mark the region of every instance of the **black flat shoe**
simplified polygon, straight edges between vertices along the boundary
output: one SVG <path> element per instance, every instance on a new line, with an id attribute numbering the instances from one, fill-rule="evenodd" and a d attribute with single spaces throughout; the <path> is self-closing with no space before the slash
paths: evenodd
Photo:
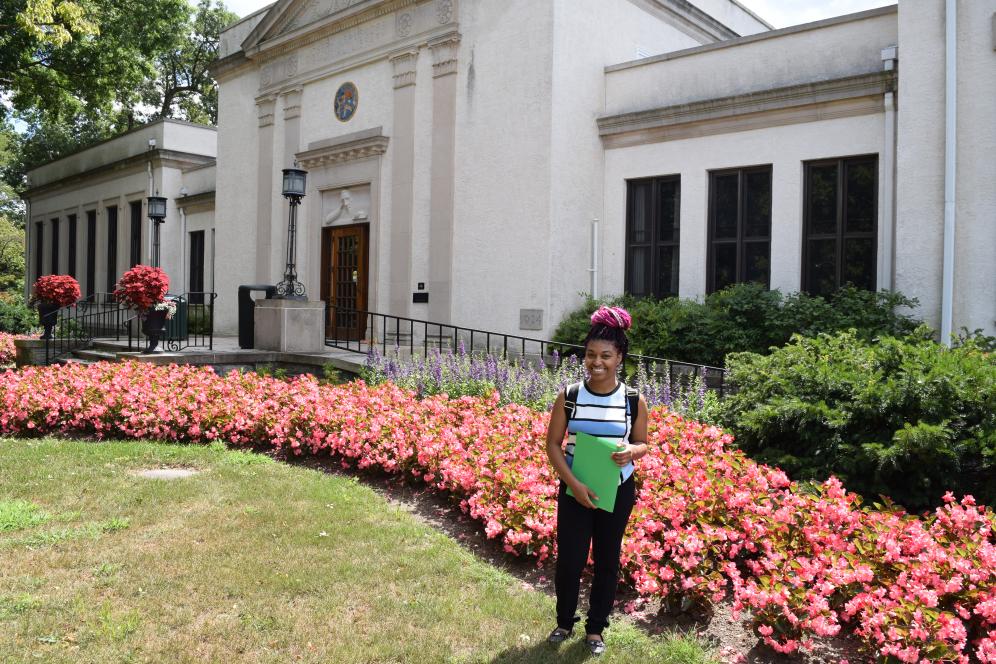
<path id="1" fill-rule="evenodd" d="M 603 640 L 599 639 L 586 639 L 585 644 L 589 649 L 592 656 L 600 656 L 606 651 L 606 646 Z"/>
<path id="2" fill-rule="evenodd" d="M 550 643 L 557 644 L 562 643 L 572 636 L 573 630 L 569 630 L 559 627 L 558 627 L 552 631 L 548 637 L 547 641 Z"/>

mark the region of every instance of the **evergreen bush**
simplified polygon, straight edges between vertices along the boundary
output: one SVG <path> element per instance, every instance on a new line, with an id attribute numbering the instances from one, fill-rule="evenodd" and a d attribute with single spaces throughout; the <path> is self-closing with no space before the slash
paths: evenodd
<path id="1" fill-rule="evenodd" d="M 870 292 L 850 287 L 843 288 L 827 299 L 802 293 L 784 294 L 753 283 L 734 285 L 708 296 L 701 302 L 692 299 L 670 298 L 659 300 L 626 296 L 597 301 L 590 298 L 561 322 L 552 340 L 563 343 L 580 344 L 588 330 L 590 314 L 602 303 L 625 307 L 632 313 L 634 322 L 630 335 L 632 353 L 713 366 L 723 366 L 727 354 L 734 352 L 768 353 L 770 348 L 784 346 L 795 333 L 811 336 L 823 332 L 835 332 L 854 328 L 859 339 L 870 339 L 880 336 L 901 336 L 914 331 L 918 321 L 899 311 L 905 308 L 915 308 L 917 301 L 891 291 Z"/>
<path id="2" fill-rule="evenodd" d="M 0 298 L 0 332 L 15 334 L 25 334 L 31 332 L 38 324 L 38 315 L 36 311 L 19 302 L 7 300 Z"/>
<path id="3" fill-rule="evenodd" d="M 735 434 L 737 445 L 758 461 L 779 466 L 793 478 L 821 480 L 836 474 L 850 489 L 871 497 L 881 493 L 912 510 L 940 505 L 945 491 L 973 495 L 982 502 L 996 502 L 996 359 L 983 336 L 968 336 L 951 349 L 933 341 L 926 326 L 903 338 L 885 337 L 870 342 L 853 331 L 807 338 L 796 335 L 790 344 L 766 356 L 738 352 L 727 357 L 728 379 L 736 389 L 720 405 L 720 422 Z"/>

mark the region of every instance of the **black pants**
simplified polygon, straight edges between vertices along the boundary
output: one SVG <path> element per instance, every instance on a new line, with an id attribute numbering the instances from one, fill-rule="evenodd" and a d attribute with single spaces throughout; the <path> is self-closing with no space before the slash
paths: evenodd
<path id="1" fill-rule="evenodd" d="M 613 513 L 583 507 L 572 497 L 566 494 L 566 485 L 561 481 L 558 499 L 557 528 L 558 553 L 555 580 L 557 603 L 557 623 L 559 627 L 570 630 L 579 619 L 575 615 L 578 603 L 581 574 L 586 564 L 590 546 L 594 563 L 594 577 L 592 583 L 585 633 L 600 634 L 609 625 L 608 617 L 613 607 L 618 579 L 622 538 L 635 501 L 635 483 L 632 476 L 619 486 Z"/>

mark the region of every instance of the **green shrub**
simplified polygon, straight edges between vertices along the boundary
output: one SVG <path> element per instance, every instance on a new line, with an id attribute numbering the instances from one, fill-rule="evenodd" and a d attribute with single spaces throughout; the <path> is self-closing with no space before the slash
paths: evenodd
<path id="1" fill-rule="evenodd" d="M 202 304 L 188 304 L 187 312 L 188 320 L 188 334 L 193 335 L 210 335 L 212 326 L 211 311 L 208 305 Z"/>
<path id="2" fill-rule="evenodd" d="M 0 332 L 5 332 L 15 334 L 23 334 L 31 332 L 38 324 L 38 316 L 37 312 L 21 303 L 0 300 Z"/>
<path id="3" fill-rule="evenodd" d="M 797 336 L 787 345 L 766 356 L 740 352 L 727 357 L 730 381 L 737 390 L 720 403 L 720 422 L 735 434 L 738 446 L 757 460 L 783 468 L 794 479 L 824 479 L 832 474 L 841 478 L 848 488 L 871 497 L 883 493 L 912 510 L 938 505 L 944 492 L 969 493 L 988 505 L 996 501 L 996 357 L 972 339 L 951 349 L 930 340 L 930 329 L 923 327 L 905 338 L 887 337 L 874 341 L 863 340 L 853 331 L 808 338 Z"/>
<path id="4" fill-rule="evenodd" d="M 898 309 L 916 307 L 916 301 L 894 292 L 870 292 L 848 287 L 836 292 L 829 300 L 800 293 L 783 296 L 779 290 L 769 290 L 757 284 L 738 284 L 708 296 L 701 302 L 689 299 L 669 298 L 661 300 L 632 298 L 627 296 L 596 301 L 589 298 L 582 307 L 567 316 L 554 333 L 553 341 L 580 344 L 587 332 L 591 313 L 601 304 L 625 306 L 635 319 L 630 335 L 632 353 L 722 367 L 727 354 L 733 352 L 768 353 L 770 348 L 785 345 L 795 332 L 810 336 L 823 332 L 834 332 L 854 328 L 861 340 L 887 335 L 900 336 L 911 333 L 917 323 Z"/>

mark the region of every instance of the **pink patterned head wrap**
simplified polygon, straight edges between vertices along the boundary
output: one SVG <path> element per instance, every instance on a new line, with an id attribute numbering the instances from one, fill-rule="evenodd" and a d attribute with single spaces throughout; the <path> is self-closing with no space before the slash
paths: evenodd
<path id="1" fill-rule="evenodd" d="M 625 331 L 631 328 L 632 324 L 632 319 L 630 314 L 624 309 L 620 307 L 613 307 L 601 306 L 598 310 L 593 313 L 591 317 L 591 321 L 592 325 L 603 325 L 605 326 L 619 328 Z"/>

